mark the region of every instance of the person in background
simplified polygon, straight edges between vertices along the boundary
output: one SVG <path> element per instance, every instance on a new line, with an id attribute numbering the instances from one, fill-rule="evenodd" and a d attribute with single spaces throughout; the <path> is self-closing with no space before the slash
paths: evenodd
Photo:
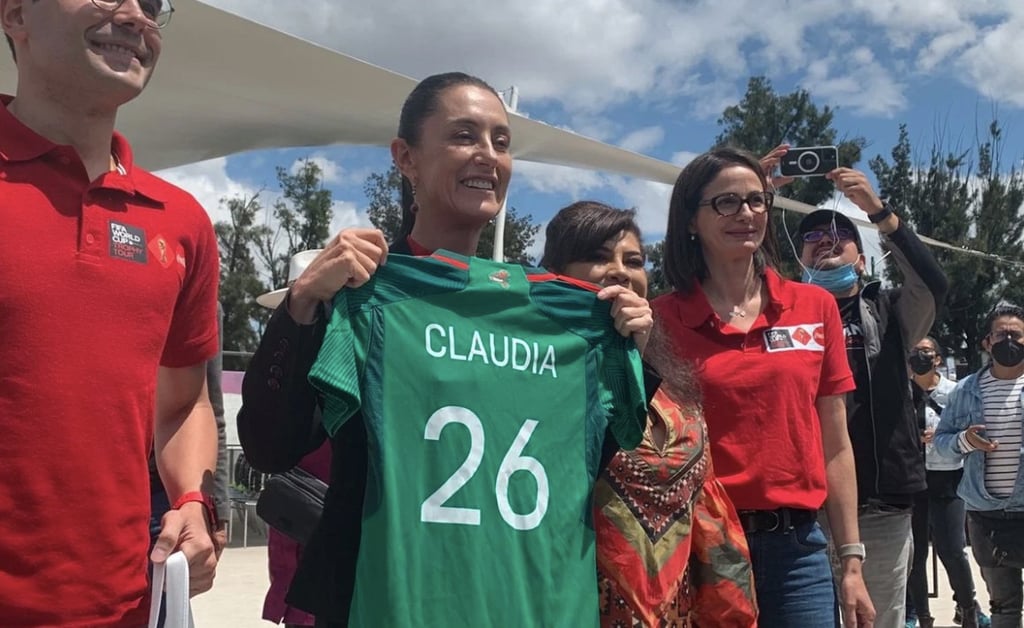
<path id="1" fill-rule="evenodd" d="M 963 461 L 958 457 L 946 457 L 935 450 L 933 439 L 942 412 L 955 383 L 941 374 L 942 354 L 938 342 L 929 335 L 916 344 L 907 359 L 921 428 L 927 474 L 927 490 L 915 497 L 912 521 L 914 547 L 912 565 L 908 582 L 909 601 L 907 627 L 933 628 L 935 621 L 930 612 L 927 577 L 927 564 L 929 553 L 929 532 L 939 559 L 944 566 L 957 608 L 954 623 L 962 624 L 962 609 L 976 609 L 978 625 L 987 628 L 992 622 L 978 607 L 972 571 L 966 556 L 966 513 L 964 503 L 956 494 L 963 472 Z"/>
<path id="2" fill-rule="evenodd" d="M 906 586 L 911 550 L 911 511 L 914 495 L 926 489 L 924 464 L 920 451 L 920 438 L 905 359 L 914 344 L 928 333 L 948 289 L 948 282 L 936 260 L 912 229 L 895 214 L 893 208 L 878 197 L 863 172 L 848 168 L 838 168 L 826 175 L 843 195 L 855 204 L 876 227 L 904 281 L 899 288 L 883 288 L 878 280 L 861 284 L 866 265 L 859 233 L 852 221 L 841 213 L 823 208 L 805 216 L 797 229 L 802 243 L 799 260 L 803 268 L 803 282 L 825 288 L 834 298 L 841 314 L 847 357 L 857 388 L 846 396 L 846 419 L 856 467 L 859 534 L 870 559 L 865 562 L 863 575 L 878 615 L 875 625 L 881 628 L 902 628 L 905 623 Z"/>
<path id="3" fill-rule="evenodd" d="M 605 436 L 606 464 L 599 475 L 594 490 L 594 517 L 597 536 L 598 575 L 601 625 L 606 628 L 622 626 L 708 626 L 746 628 L 756 625 L 756 606 L 746 538 L 733 507 L 713 472 L 696 378 L 689 363 L 676 361 L 667 347 L 667 339 L 659 334 L 648 340 L 644 354 L 646 364 L 645 388 L 652 397 L 643 443 L 632 451 L 619 450 L 611 434 Z M 549 221 L 541 265 L 552 272 L 604 286 L 623 285 L 646 299 L 648 284 L 641 233 L 632 211 L 619 210 L 597 202 L 581 200 L 562 209 Z M 654 568 L 651 562 L 655 554 L 662 557 Z"/>
<path id="4" fill-rule="evenodd" d="M 0 456 L 7 481 L 0 482 L 0 621 L 5 627 L 52 626 L 139 626 L 148 623 L 147 562 L 162 563 L 176 550 L 188 559 L 192 595 L 212 587 L 217 561 L 213 532 L 218 524 L 212 495 L 217 456 L 216 424 L 206 387 L 206 363 L 217 354 L 218 247 L 210 217 L 192 196 L 136 165 L 128 140 L 114 130 L 118 110 L 144 92 L 162 53 L 163 34 L 173 11 L 171 0 L 4 0 L 0 5 L 0 20 L 18 71 L 14 96 L 0 96 L 0 222 L 6 240 L 0 250 L 0 430 Z M 164 517 L 155 547 L 150 551 L 151 490 L 146 462 L 152 450 L 172 508 Z"/>
<path id="5" fill-rule="evenodd" d="M 315 625 L 315 616 L 287 603 L 286 596 L 301 559 L 303 546 L 276 529 L 268 526 L 267 541 L 269 587 L 264 600 L 262 618 L 275 624 L 285 623 L 286 628 Z M 302 458 L 296 466 L 327 482 L 330 474 L 331 456 L 330 445 L 326 440 L 320 447 Z M 289 287 L 320 251 L 312 250 L 299 252 L 291 257 L 288 271 Z M 257 297 L 257 302 L 264 307 L 275 309 L 287 295 L 287 287 L 265 293 Z"/>
<path id="6" fill-rule="evenodd" d="M 870 626 L 876 616 L 860 573 L 864 553 L 857 530 L 855 477 L 843 396 L 855 387 L 845 355 L 841 323 L 834 299 L 821 289 L 786 280 L 774 270 L 776 251 L 769 216 L 774 201 L 766 171 L 773 169 L 782 153 L 768 155 L 763 163 L 744 151 L 721 147 L 697 157 L 682 170 L 672 191 L 665 247 L 664 272 L 674 291 L 653 301 L 656 319 L 663 325 L 678 358 L 693 363 L 701 386 L 715 472 L 737 509 L 750 548 L 761 626 L 835 627 L 838 617 L 826 537 L 818 521 L 818 509 L 826 508 L 842 559 L 840 595 L 846 626 Z"/>
<path id="7" fill-rule="evenodd" d="M 964 459 L 963 476 L 957 492 L 966 504 L 969 536 L 973 554 L 980 568 L 989 593 L 992 628 L 1020 628 L 1022 624 L 1024 547 L 1024 475 L 1021 471 L 1022 431 L 1024 424 L 1024 311 L 1016 304 L 999 303 L 984 321 L 982 347 L 990 357 L 990 363 L 958 383 L 950 395 L 934 437 L 935 449 L 942 455 Z M 969 614 L 965 614 L 963 623 L 967 625 Z"/>

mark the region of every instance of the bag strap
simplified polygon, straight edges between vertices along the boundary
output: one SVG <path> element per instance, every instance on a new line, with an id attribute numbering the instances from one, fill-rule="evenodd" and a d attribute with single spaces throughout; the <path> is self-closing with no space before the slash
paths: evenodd
<path id="1" fill-rule="evenodd" d="M 195 628 L 190 606 L 189 589 L 189 568 L 185 554 L 179 551 L 170 555 L 164 564 L 153 564 L 149 628 L 157 628 L 162 604 L 165 609 L 165 619 L 164 628 Z"/>

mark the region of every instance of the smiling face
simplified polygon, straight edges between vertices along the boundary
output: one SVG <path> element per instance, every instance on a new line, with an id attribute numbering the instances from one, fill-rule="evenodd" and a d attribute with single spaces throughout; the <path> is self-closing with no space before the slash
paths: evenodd
<path id="1" fill-rule="evenodd" d="M 504 200 L 512 169 L 509 121 L 504 106 L 493 92 L 475 85 L 457 85 L 440 92 L 434 111 L 423 120 L 415 146 L 400 138 L 392 148 L 399 169 L 412 183 L 416 190 L 415 199 L 419 209 L 416 222 L 427 221 L 459 228 L 481 226 L 497 214 Z"/>
<path id="2" fill-rule="evenodd" d="M 690 231 L 698 237 L 710 267 L 712 260 L 732 259 L 753 255 L 764 240 L 769 211 L 755 213 L 745 202 L 733 216 L 721 216 L 708 204 L 701 205 L 690 225 Z M 705 187 L 701 195 L 702 203 L 723 194 L 735 194 L 746 199 L 752 193 L 764 191 L 759 174 L 744 166 L 734 165 L 722 169 Z"/>
<path id="3" fill-rule="evenodd" d="M 648 288 L 648 280 L 645 268 L 645 256 L 639 239 L 634 232 L 624 231 L 607 241 L 587 259 L 571 262 L 566 267 L 562 274 L 603 286 L 622 285 L 632 290 L 642 297 L 646 297 Z"/>
<path id="4" fill-rule="evenodd" d="M 6 32 L 15 42 L 18 52 L 19 84 L 28 89 L 54 94 L 65 94 L 81 105 L 101 107 L 119 106 L 141 93 L 151 76 L 161 51 L 161 35 L 144 13 L 138 0 L 126 0 L 114 11 L 101 9 L 90 0 L 56 0 L 24 1 L 4 3 L 3 21 Z"/>
<path id="5" fill-rule="evenodd" d="M 825 270 L 837 268 L 849 264 L 853 264 L 857 273 L 861 275 L 865 262 L 864 257 L 858 250 L 855 240 L 851 237 L 846 236 L 846 229 L 837 229 L 828 224 L 824 224 L 811 230 L 813 234 L 817 236 L 814 241 L 809 242 L 805 240 L 802 247 L 800 261 L 805 267 L 817 270 Z"/>

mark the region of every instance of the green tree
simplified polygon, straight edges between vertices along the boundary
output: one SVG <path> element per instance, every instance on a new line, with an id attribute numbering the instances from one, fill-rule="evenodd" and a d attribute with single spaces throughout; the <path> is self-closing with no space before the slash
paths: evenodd
<path id="1" fill-rule="evenodd" d="M 259 336 L 271 312 L 255 303 L 255 297 L 268 290 L 286 285 L 289 258 L 298 251 L 323 247 L 330 236 L 330 226 L 333 215 L 332 193 L 324 187 L 322 169 L 314 162 L 307 159 L 299 162 L 293 173 L 282 167 L 277 168 L 277 179 L 283 195 L 269 208 L 264 206 L 261 200 L 262 191 L 251 197 L 237 197 L 220 201 L 229 208 L 230 220 L 215 224 L 221 258 L 221 275 L 220 298 L 225 311 L 224 330 L 224 346 L 227 351 L 252 352 L 258 346 Z M 230 356 L 225 358 L 225 369 L 244 369 L 247 359 Z"/>
<path id="2" fill-rule="evenodd" d="M 663 266 L 664 254 L 664 240 L 651 244 L 644 245 L 644 252 L 647 259 L 649 284 L 648 293 L 648 299 L 652 299 L 671 290 L 664 272 Z"/>
<path id="3" fill-rule="evenodd" d="M 826 105 L 820 108 L 813 101 L 809 91 L 800 89 L 788 94 L 777 94 L 770 81 L 764 75 L 750 78 L 744 98 L 737 104 L 726 108 L 718 121 L 721 131 L 716 140 L 716 146 L 732 145 L 752 152 L 756 155 L 763 155 L 784 142 L 794 146 L 837 146 L 840 165 L 853 166 L 861 160 L 861 153 L 867 142 L 864 137 L 841 138 L 833 125 L 836 109 Z M 833 183 L 821 177 L 797 179 L 783 191 L 787 197 L 816 206 L 828 199 L 834 191 Z"/>
<path id="4" fill-rule="evenodd" d="M 400 230 L 402 221 L 401 196 L 401 174 L 393 163 L 386 172 L 373 172 L 364 180 L 363 191 L 368 200 L 368 207 L 367 212 L 372 224 L 386 235 L 389 242 L 393 240 Z"/>
<path id="5" fill-rule="evenodd" d="M 363 190 L 369 202 L 367 213 L 372 224 L 383 232 L 388 242 L 395 242 L 401 227 L 402 212 L 401 207 L 401 175 L 393 164 L 386 172 L 370 174 L 364 182 Z M 510 263 L 527 264 L 531 263 L 528 252 L 533 243 L 540 226 L 534 222 L 531 215 L 520 215 L 514 207 L 507 207 L 503 248 L 505 260 Z M 495 226 L 493 222 L 486 226 L 480 237 L 476 253 L 477 257 L 491 258 L 493 253 Z"/>
<path id="6" fill-rule="evenodd" d="M 252 322 L 261 318 L 264 310 L 254 300 L 254 296 L 265 291 L 265 284 L 261 281 L 251 245 L 266 235 L 267 227 L 256 223 L 257 216 L 263 212 L 258 193 L 254 196 L 222 199 L 220 203 L 228 208 L 230 217 L 228 221 L 218 222 L 215 226 L 221 260 L 219 297 L 224 310 L 224 347 L 229 350 L 248 352 L 254 351 L 258 344 L 259 336 Z M 225 359 L 225 369 L 232 370 L 244 369 L 244 362 L 230 356 Z"/>
<path id="7" fill-rule="evenodd" d="M 762 75 L 749 79 L 746 93 L 738 104 L 727 107 L 718 121 L 721 131 L 716 140 L 716 146 L 729 145 L 745 149 L 760 157 L 784 142 L 794 146 L 837 146 L 841 165 L 851 167 L 860 162 L 862 150 L 868 142 L 862 137 L 842 138 L 834 126 L 835 108 L 826 105 L 818 108 L 808 91 L 800 89 L 788 94 L 778 94 L 768 79 Z M 789 277 L 800 277 L 800 267 L 796 260 L 797 255 L 790 243 L 790 238 L 796 231 L 802 215 L 794 212 L 775 212 L 775 226 L 780 252 L 782 274 Z M 816 206 L 830 198 L 834 191 L 834 184 L 823 177 L 809 177 L 795 180 L 779 192 L 786 197 Z"/>
<path id="8" fill-rule="evenodd" d="M 267 216 L 267 228 L 255 242 L 258 260 L 262 263 L 269 277 L 271 286 L 280 287 L 286 285 L 289 260 L 296 252 L 324 247 L 330 235 L 330 226 L 333 215 L 333 195 L 324 185 L 322 168 L 311 159 L 299 160 L 297 170 L 293 173 L 282 167 L 277 167 L 277 178 L 283 196 L 273 204 L 273 209 Z"/>
<path id="9" fill-rule="evenodd" d="M 891 153 L 891 162 L 877 156 L 871 160 L 871 167 L 879 182 L 881 196 L 889 198 L 900 214 L 918 233 L 944 242 L 990 254 L 998 259 L 981 257 L 943 248 L 932 251 L 950 280 L 950 291 L 944 306 L 938 313 L 933 333 L 944 346 L 973 370 L 980 366 L 980 326 L 988 311 L 1001 299 L 1015 299 L 1021 297 L 1021 238 L 1024 227 L 1019 215 L 1024 198 L 1024 179 L 1015 167 L 1004 173 L 1001 168 L 1002 130 L 994 120 L 974 150 L 944 147 L 938 142 L 933 144 L 926 164 L 915 164 L 906 126 L 901 126 L 899 138 Z M 902 280 L 891 267 L 886 276 L 896 284 Z"/>

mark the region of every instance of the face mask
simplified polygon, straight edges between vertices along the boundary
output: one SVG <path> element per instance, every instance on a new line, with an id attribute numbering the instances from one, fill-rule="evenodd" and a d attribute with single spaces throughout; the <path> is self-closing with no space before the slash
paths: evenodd
<path id="1" fill-rule="evenodd" d="M 833 269 L 812 270 L 804 267 L 802 282 L 819 286 L 834 294 L 841 294 L 849 292 L 857 282 L 858 277 L 853 264 L 847 264 Z"/>
<path id="2" fill-rule="evenodd" d="M 1009 338 L 1007 338 L 991 345 L 990 353 L 995 361 L 999 364 L 1005 367 L 1017 367 L 1024 359 L 1024 346 Z"/>
<path id="3" fill-rule="evenodd" d="M 934 356 L 925 355 L 920 353 L 914 353 L 909 356 L 908 362 L 912 371 L 918 375 L 924 375 L 930 372 L 934 367 Z"/>

